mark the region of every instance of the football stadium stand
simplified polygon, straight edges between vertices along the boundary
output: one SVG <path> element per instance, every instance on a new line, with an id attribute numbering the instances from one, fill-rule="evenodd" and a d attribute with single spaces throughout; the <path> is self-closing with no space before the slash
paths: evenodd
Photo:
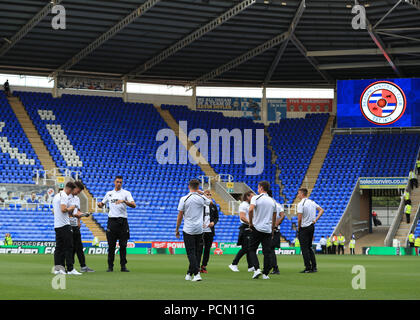
<path id="1" fill-rule="evenodd" d="M 159 145 L 156 140 L 158 130 L 169 127 L 152 104 L 125 103 L 119 98 L 93 96 L 67 95 L 54 99 L 50 94 L 30 92 L 13 92 L 19 97 L 58 167 L 68 168 L 81 173 L 81 178 L 93 196 L 100 199 L 113 188 L 112 181 L 117 174 L 124 176 L 124 188 L 131 191 L 138 207 L 129 211 L 131 241 L 176 241 L 174 233 L 177 212 L 176 208 L 179 198 L 187 193 L 187 181 L 204 174 L 199 166 L 190 164 L 161 165 L 156 162 L 156 152 Z M 362 176 L 406 176 L 413 165 L 420 142 L 419 134 L 335 134 L 311 196 L 327 211 L 316 227 L 315 242 L 323 235 L 331 234 L 344 211 L 358 178 Z M 259 180 L 268 180 L 272 184 L 274 197 L 282 204 L 285 200 L 280 195 L 280 186 L 276 184 L 276 170 L 280 167 L 280 181 L 288 204 L 292 203 L 303 180 L 328 119 L 328 114 L 319 114 L 300 119 L 285 119 L 268 127 L 272 148 L 277 156 L 276 164 L 271 163 L 272 155 L 269 147 L 264 150 L 264 173 L 256 176 L 245 175 L 246 164 L 214 164 L 212 169 L 219 174 L 231 174 L 235 180 L 247 183 L 255 191 Z M 162 109 L 169 110 L 176 121 L 187 120 L 189 130 L 202 127 L 211 137 L 210 129 L 264 129 L 263 125 L 250 120 L 227 117 L 218 112 L 193 111 L 184 106 L 162 105 Z M 236 242 L 238 231 L 238 217 L 226 213 L 220 215 L 220 221 L 216 229 L 216 241 Z M 21 226 L 33 224 L 34 215 L 26 216 L 24 210 L 19 211 L 15 208 L 6 208 L 0 212 L 10 219 L 21 219 Z M 281 227 L 282 235 L 291 242 L 296 234 L 292 227 L 297 218 L 286 219 Z M 40 238 L 31 233 L 25 234 L 24 229 L 12 230 L 15 240 Z M 107 218 L 104 212 L 96 212 L 93 217 L 105 230 Z M 36 161 L 36 156 L 31 152 L 30 145 L 22 144 L 22 150 Z M 52 216 L 41 210 L 35 212 L 52 224 Z M 83 240 L 91 240 L 92 235 L 86 227 Z M 23 138 L 24 134 L 20 133 L 11 142 L 19 141 L 26 142 Z M 29 173 L 21 183 L 33 183 Z M 3 95 L 1 102 L 7 106 L 7 101 Z M 45 238 L 50 238 L 52 234 L 45 233 Z M 264 136 L 266 146 L 268 137 Z M 7 118 L 13 118 L 11 112 Z"/>
<path id="2" fill-rule="evenodd" d="M 0 118 L 0 146 L 1 150 L 0 157 L 0 181 L 3 183 L 17 183 L 34 184 L 33 175 L 34 177 L 34 170 L 41 167 L 40 162 L 27 138 L 22 129 L 3 91 L 0 91 L 0 107 L 1 111 Z"/>
<path id="3" fill-rule="evenodd" d="M 11 233 L 14 241 L 55 241 L 54 218 L 51 209 L 49 205 L 41 205 L 37 208 L 31 209 L 22 209 L 21 205 L 10 204 L 8 208 L 0 208 L 1 223 L 0 230 L 3 236 L 6 232 Z M 93 236 L 89 229 L 81 221 L 81 229 L 82 239 L 87 240 L 92 240 Z"/>

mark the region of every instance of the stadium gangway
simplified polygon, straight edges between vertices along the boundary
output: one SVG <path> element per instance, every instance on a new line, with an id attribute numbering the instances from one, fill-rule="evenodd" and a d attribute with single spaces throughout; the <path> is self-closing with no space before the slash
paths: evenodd
<path id="1" fill-rule="evenodd" d="M 393 242 L 395 236 L 399 228 L 401 220 L 402 220 L 404 213 L 405 203 L 403 195 L 401 195 L 401 199 L 399 207 L 392 223 L 389 229 L 386 237 L 384 241 L 384 245 L 387 246 L 391 246 Z M 409 180 L 408 182 L 405 189 L 406 190 L 410 192 L 411 192 L 411 188 Z M 415 159 L 419 159 L 420 153 L 420 148 L 419 148 Z M 415 162 L 413 167 L 414 173 L 416 169 L 416 164 Z M 407 236 L 408 238 L 408 233 Z"/>

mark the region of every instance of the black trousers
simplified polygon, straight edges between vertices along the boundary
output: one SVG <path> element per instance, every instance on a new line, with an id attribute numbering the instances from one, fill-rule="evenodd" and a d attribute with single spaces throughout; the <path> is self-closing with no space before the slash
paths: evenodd
<path id="1" fill-rule="evenodd" d="M 344 245 L 338 245 L 338 253 L 339 255 L 341 251 L 344 256 Z"/>
<path id="2" fill-rule="evenodd" d="M 328 254 L 332 254 L 332 246 L 328 246 L 330 247 L 327 247 L 327 252 Z"/>
<path id="3" fill-rule="evenodd" d="M 316 262 L 315 255 L 313 251 L 312 244 L 313 237 L 315 228 L 313 224 L 307 227 L 301 227 L 299 231 L 298 238 L 300 242 L 301 248 L 302 253 L 306 270 L 311 270 L 316 268 L 317 267 Z"/>
<path id="4" fill-rule="evenodd" d="M 212 232 L 204 232 L 202 237 L 200 241 L 199 249 L 199 258 L 198 262 L 200 265 L 201 258 L 203 255 L 203 259 L 201 265 L 203 266 L 207 266 L 209 259 L 211 246 L 212 246 L 214 236 Z M 203 251 L 203 247 L 204 249 L 204 254 Z"/>
<path id="5" fill-rule="evenodd" d="M 410 223 L 410 214 L 407 214 L 406 212 L 406 222 L 409 223 Z"/>
<path id="6" fill-rule="evenodd" d="M 274 270 L 278 270 L 277 257 L 275 251 L 275 249 L 280 247 L 280 232 L 276 231 L 277 232 L 274 232 L 271 243 L 271 266 Z"/>
<path id="7" fill-rule="evenodd" d="M 78 259 L 79 263 L 82 268 L 86 266 L 85 260 L 85 256 L 83 250 L 82 237 L 81 239 L 80 227 L 76 227 L 74 226 L 72 227 L 73 235 L 73 265 L 75 262 L 75 255 L 77 254 Z"/>
<path id="8" fill-rule="evenodd" d="M 249 249 L 251 237 L 251 232 L 248 226 L 244 225 L 241 225 L 238 240 L 238 245 L 241 245 L 241 249 L 239 251 L 236 255 L 232 263 L 232 265 L 238 265 L 239 262 L 243 255 L 247 254 L 246 255 L 248 266 L 248 268 L 252 268 L 253 266 L 249 253 Z"/>
<path id="9" fill-rule="evenodd" d="M 252 228 L 251 235 L 249 252 L 250 258 L 253 266 L 257 271 L 260 267 L 259 262 L 256 252 L 260 244 L 262 244 L 262 248 L 264 259 L 264 263 L 263 274 L 268 275 L 272 267 L 271 262 L 272 258 L 271 257 L 272 249 L 271 251 L 272 235 L 273 234 L 269 233 L 260 232 L 257 230 Z"/>
<path id="10" fill-rule="evenodd" d="M 332 248 L 332 254 L 336 254 L 337 250 L 337 247 L 339 247 L 333 244 L 331 248 Z"/>
<path id="11" fill-rule="evenodd" d="M 418 185 L 418 179 L 410 179 L 410 183 L 411 189 L 414 189 L 414 185 L 417 189 Z"/>
<path id="12" fill-rule="evenodd" d="M 326 245 L 321 245 L 321 252 L 322 254 L 326 254 L 327 253 L 327 249 Z"/>
<path id="13" fill-rule="evenodd" d="M 67 271 L 73 270 L 73 239 L 72 230 L 70 225 L 66 225 L 59 228 L 55 228 L 56 238 L 56 247 L 54 253 L 54 261 L 55 265 L 60 265 L 64 267 L 67 266 Z"/>
<path id="14" fill-rule="evenodd" d="M 186 251 L 189 262 L 189 267 L 187 273 L 188 274 L 193 275 L 197 275 L 199 272 L 199 265 L 201 258 L 200 249 L 199 251 L 200 245 L 200 243 L 203 236 L 202 234 L 193 235 L 183 232 L 183 237 Z"/>
<path id="15" fill-rule="evenodd" d="M 350 248 L 350 254 L 353 255 L 355 254 L 355 249 L 354 248 Z"/>
<path id="16" fill-rule="evenodd" d="M 108 267 L 113 268 L 114 263 L 116 246 L 117 240 L 119 240 L 120 260 L 120 264 L 122 268 L 127 264 L 126 255 L 127 242 L 130 236 L 128 223 L 126 218 L 108 218 L 107 229 L 106 235 L 108 244 Z"/>

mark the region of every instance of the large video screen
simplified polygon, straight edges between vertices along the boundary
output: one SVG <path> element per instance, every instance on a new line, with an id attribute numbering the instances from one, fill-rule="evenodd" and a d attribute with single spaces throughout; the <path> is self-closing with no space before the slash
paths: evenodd
<path id="1" fill-rule="evenodd" d="M 341 128 L 366 127 L 407 127 L 420 126 L 420 79 L 393 79 L 379 80 L 341 80 L 337 81 L 337 127 Z"/>

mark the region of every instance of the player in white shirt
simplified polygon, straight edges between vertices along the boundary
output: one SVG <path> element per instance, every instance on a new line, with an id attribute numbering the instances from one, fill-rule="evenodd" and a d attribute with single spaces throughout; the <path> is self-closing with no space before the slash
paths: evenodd
<path id="1" fill-rule="evenodd" d="M 304 188 L 298 189 L 298 196 L 301 200 L 298 205 L 297 209 L 298 217 L 298 237 L 300 244 L 305 266 L 305 269 L 300 273 L 308 273 L 317 272 L 317 267 L 316 262 L 315 255 L 312 248 L 312 243 L 315 229 L 314 225 L 320 218 L 325 211 L 317 204 L 314 201 L 307 198 L 308 190 Z M 319 212 L 318 216 L 316 215 L 317 209 Z"/>
<path id="2" fill-rule="evenodd" d="M 327 239 L 323 236 L 322 236 L 319 242 L 320 247 L 321 245 L 321 250 L 322 254 L 326 254 L 327 252 Z"/>
<path id="3" fill-rule="evenodd" d="M 263 279 L 269 279 L 268 275 L 271 268 L 271 243 L 273 235 L 275 229 L 276 215 L 277 210 L 275 201 L 266 193 L 270 191 L 270 184 L 266 181 L 261 181 L 258 185 L 258 191 L 259 195 L 252 197 L 249 210 L 249 217 L 250 227 L 252 231 L 249 254 L 255 270 L 252 278 L 256 279 L 263 273 Z M 262 244 L 262 249 L 264 257 L 264 268 L 262 273 L 259 268 L 259 263 L 256 252 L 260 244 Z"/>
<path id="4" fill-rule="evenodd" d="M 203 192 L 199 189 L 199 181 L 193 178 L 189 183 L 188 187 L 190 192 L 185 196 L 180 199 L 178 207 L 178 214 L 175 234 L 177 238 L 180 238 L 180 234 L 179 229 L 182 221 L 184 218 L 183 233 L 183 238 L 189 262 L 189 266 L 185 280 L 200 281 L 202 280 L 199 270 L 199 260 L 201 256 L 199 252 L 199 247 L 203 232 L 203 212 L 206 205 L 210 205 L 211 200 L 205 197 Z"/>
<path id="5" fill-rule="evenodd" d="M 83 217 L 87 217 L 91 214 L 87 213 L 82 213 L 80 209 L 80 200 L 78 196 L 83 189 L 84 191 L 84 186 L 82 182 L 78 181 L 75 181 L 76 188 L 72 192 L 73 197 L 71 198 L 70 203 L 76 207 L 73 211 L 70 217 L 70 224 L 72 228 L 73 234 L 73 262 L 76 254 L 78 258 L 81 269 L 81 272 L 94 272 L 94 270 L 89 268 L 86 264 L 81 235 L 80 230 L 80 219 Z"/>
<path id="6" fill-rule="evenodd" d="M 280 225 L 283 221 L 285 216 L 284 212 L 284 208 L 283 205 L 276 202 L 276 213 L 277 213 L 276 217 L 275 228 L 271 244 L 271 265 L 273 270 L 272 270 L 271 274 L 280 274 L 280 273 L 277 262 L 277 257 L 275 251 L 276 248 L 280 248 Z M 272 196 L 271 192 L 267 192 L 271 198 Z"/>
<path id="7" fill-rule="evenodd" d="M 229 267 L 233 272 L 239 272 L 238 266 L 237 266 L 242 256 L 246 254 L 248 266 L 248 271 L 251 272 L 255 271 L 250 258 L 249 251 L 249 246 L 251 235 L 251 231 L 249 225 L 249 209 L 251 198 L 256 194 L 252 191 L 248 191 L 242 195 L 242 202 L 239 207 L 239 219 L 241 224 L 238 238 L 237 245 L 241 245 L 241 248 L 235 257 L 232 263 Z"/>
<path id="8" fill-rule="evenodd" d="M 68 182 L 65 186 L 64 190 L 56 194 L 53 199 L 54 227 L 56 235 L 56 246 L 54 254 L 54 261 L 55 265 L 54 270 L 54 274 L 66 274 L 64 266 L 67 266 L 67 274 L 81 275 L 73 267 L 73 241 L 72 230 L 70 224 L 69 215 L 75 208 L 75 206 L 70 204 L 71 194 L 76 186 L 73 182 Z"/>
<path id="9" fill-rule="evenodd" d="M 108 268 L 107 272 L 113 272 L 116 244 L 119 239 L 121 272 L 130 272 L 126 267 L 127 262 L 126 255 L 127 242 L 130 236 L 129 231 L 129 227 L 127 219 L 127 206 L 133 208 L 137 207 L 130 192 L 122 188 L 123 179 L 122 176 L 117 176 L 114 180 L 115 188 L 111 191 L 107 192 L 102 201 L 98 203 L 98 207 L 102 209 L 105 204 L 109 203 L 109 209 L 106 235 L 108 243 Z"/>

